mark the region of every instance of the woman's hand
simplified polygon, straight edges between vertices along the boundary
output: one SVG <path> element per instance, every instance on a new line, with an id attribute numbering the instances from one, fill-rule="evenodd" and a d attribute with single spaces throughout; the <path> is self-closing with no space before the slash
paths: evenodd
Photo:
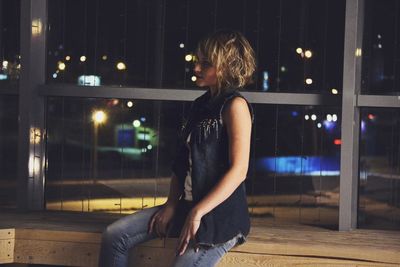
<path id="1" fill-rule="evenodd" d="M 195 239 L 195 236 L 199 228 L 201 220 L 201 216 L 197 214 L 193 209 L 188 215 L 185 221 L 185 223 L 181 231 L 181 233 L 178 242 L 177 251 L 177 255 L 183 255 L 186 250 L 190 240 Z"/>
<path id="2" fill-rule="evenodd" d="M 175 213 L 176 205 L 170 204 L 167 202 L 163 207 L 154 214 L 149 222 L 149 228 L 148 232 L 151 233 L 155 231 L 157 235 L 161 238 L 166 236 L 169 229 L 170 223 Z"/>

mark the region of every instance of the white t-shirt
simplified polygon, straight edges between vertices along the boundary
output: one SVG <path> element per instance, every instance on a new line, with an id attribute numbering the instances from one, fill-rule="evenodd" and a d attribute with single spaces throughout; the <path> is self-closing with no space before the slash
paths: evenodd
<path id="1" fill-rule="evenodd" d="M 187 139 L 186 142 L 186 146 L 188 147 L 189 153 L 189 169 L 186 176 L 184 186 L 184 191 L 185 195 L 184 199 L 188 201 L 193 201 L 192 190 L 192 176 L 191 178 L 192 170 L 192 164 L 191 155 L 190 144 L 191 134 L 189 134 Z"/>

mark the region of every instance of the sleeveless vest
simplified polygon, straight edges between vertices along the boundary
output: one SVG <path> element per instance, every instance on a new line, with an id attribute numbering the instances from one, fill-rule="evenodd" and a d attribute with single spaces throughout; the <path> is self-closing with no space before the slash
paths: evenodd
<path id="1" fill-rule="evenodd" d="M 179 181 L 182 190 L 183 192 L 184 182 L 189 166 L 189 152 L 185 143 L 189 134 L 191 133 L 189 145 L 191 150 L 192 172 L 192 187 L 193 205 L 197 203 L 210 191 L 229 169 L 229 141 L 226 127 L 223 122 L 222 115 L 225 105 L 235 97 L 240 97 L 245 98 L 235 89 L 226 89 L 219 96 L 212 97 L 209 90 L 194 101 L 187 120 L 184 124 L 180 135 L 178 149 L 176 158 L 172 168 Z M 226 200 L 216 207 L 202 218 L 199 229 L 196 235 L 196 240 L 197 244 L 212 245 L 226 242 L 236 236 L 242 237 L 239 241 L 244 243 L 245 237 L 249 233 L 250 223 L 244 182 Z M 252 117 L 253 119 L 252 107 L 248 103 Z"/>

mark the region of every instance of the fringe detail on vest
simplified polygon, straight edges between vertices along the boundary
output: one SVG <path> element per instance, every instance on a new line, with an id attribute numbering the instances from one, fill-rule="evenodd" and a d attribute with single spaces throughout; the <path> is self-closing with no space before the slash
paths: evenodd
<path id="1" fill-rule="evenodd" d="M 198 128 L 198 133 L 197 142 L 200 143 L 206 139 L 212 134 L 214 134 L 216 138 L 218 138 L 220 129 L 220 124 L 218 119 L 204 119 L 206 120 L 202 120 L 197 126 L 199 129 Z"/>

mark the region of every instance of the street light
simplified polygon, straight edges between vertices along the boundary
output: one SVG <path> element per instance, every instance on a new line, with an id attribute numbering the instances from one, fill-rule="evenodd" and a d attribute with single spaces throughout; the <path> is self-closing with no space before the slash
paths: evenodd
<path id="1" fill-rule="evenodd" d="M 107 116 L 105 112 L 101 110 L 94 110 L 92 114 L 92 119 L 94 123 L 94 131 L 93 150 L 93 178 L 97 178 L 97 163 L 98 159 L 97 155 L 98 135 L 98 129 L 99 125 L 104 124 L 107 118 Z"/>

